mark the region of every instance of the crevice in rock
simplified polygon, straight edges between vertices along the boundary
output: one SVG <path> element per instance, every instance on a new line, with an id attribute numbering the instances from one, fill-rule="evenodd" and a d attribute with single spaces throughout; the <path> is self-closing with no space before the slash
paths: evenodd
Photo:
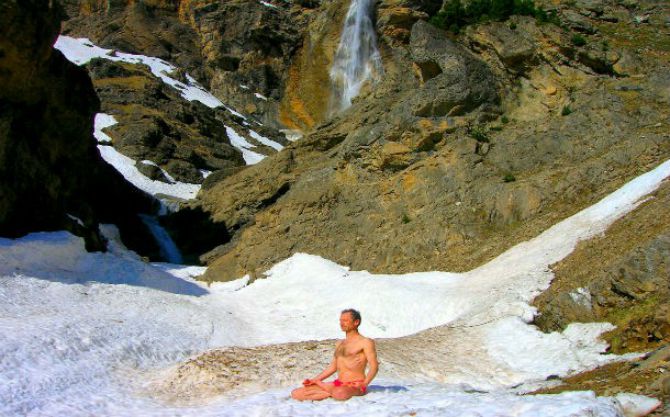
<path id="1" fill-rule="evenodd" d="M 259 209 L 262 209 L 274 204 L 280 198 L 290 190 L 291 185 L 289 182 L 285 182 L 279 187 L 275 193 L 266 199 L 259 201 Z"/>
<path id="2" fill-rule="evenodd" d="M 210 214 L 198 207 L 196 208 L 187 208 L 171 214 L 164 216 L 159 219 L 162 226 L 167 230 L 182 254 L 184 263 L 189 264 L 200 264 L 199 256 L 218 246 L 228 243 L 232 237 L 231 231 L 229 231 L 224 222 L 217 222 L 213 220 Z"/>

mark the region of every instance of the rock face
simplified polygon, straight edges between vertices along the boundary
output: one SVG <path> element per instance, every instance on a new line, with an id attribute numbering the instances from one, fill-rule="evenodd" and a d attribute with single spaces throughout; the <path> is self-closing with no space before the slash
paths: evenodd
<path id="1" fill-rule="evenodd" d="M 663 404 L 653 412 L 646 416 L 661 417 L 667 416 L 670 411 L 670 392 L 669 388 L 670 380 L 666 373 L 670 370 L 670 346 L 667 345 L 649 353 L 638 360 L 619 362 L 603 366 L 594 370 L 578 374 L 565 379 L 557 386 L 536 391 L 532 394 L 553 394 L 568 391 L 580 391 L 589 390 L 594 391 L 597 395 L 610 396 L 622 393 L 633 393 L 648 396 L 660 400 Z"/>
<path id="2" fill-rule="evenodd" d="M 390 272 L 425 270 L 465 270 L 476 266 L 606 195 L 640 172 L 656 165 L 670 154 L 667 136 L 667 64 L 655 58 L 667 52 L 662 42 L 649 43 L 649 52 L 642 55 L 628 45 L 629 24 L 617 24 L 618 35 L 607 39 L 610 53 L 622 56 L 628 52 L 644 63 L 645 77 L 615 77 L 601 73 L 578 58 L 587 46 L 567 50 L 572 33 L 552 24 L 538 24 L 533 18 L 515 17 L 509 22 L 478 25 L 465 30 L 456 40 L 421 21 L 412 22 L 408 38 L 399 37 L 395 19 L 393 28 L 378 26 L 385 73 L 383 81 L 357 98 L 350 109 L 319 126 L 318 130 L 263 163 L 217 183 L 201 195 L 201 208 L 236 231 L 231 242 L 207 255 L 209 279 L 222 280 L 261 273 L 272 264 L 297 252 L 318 254 L 356 269 Z M 609 22 L 595 21 L 611 31 Z M 645 36 L 655 36 L 653 26 Z"/>
<path id="3" fill-rule="evenodd" d="M 99 221 L 112 222 L 119 225 L 130 246 L 145 252 L 151 248 L 140 243 L 147 235 L 136 216 L 137 211 L 151 212 L 153 204 L 144 194 L 133 188 L 111 167 L 101 160 L 92 135 L 93 114 L 99 109 L 99 103 L 85 70 L 69 63 L 52 45 L 57 37 L 62 12 L 57 3 L 39 0 L 4 2 L 0 8 L 0 18 L 3 29 L 0 39 L 0 166 L 0 232 L 1 236 L 16 237 L 34 231 L 66 229 L 85 237 L 89 249 L 104 249 L 105 244 L 99 235 L 97 225 Z M 133 234 L 125 233 L 133 228 Z"/>
<path id="4" fill-rule="evenodd" d="M 302 44 L 302 29 L 308 23 L 311 12 L 320 5 L 321 1 L 279 2 L 273 7 L 257 1 L 236 0 L 223 2 L 216 0 L 186 0 L 129 2 L 125 1 L 101 2 L 90 0 L 65 0 L 70 18 L 64 26 L 64 34 L 89 37 L 97 44 L 105 47 L 162 58 L 186 70 L 215 94 L 224 99 L 227 104 L 274 127 L 278 127 L 279 107 L 289 75 L 288 67 L 296 51 Z"/>
<path id="5" fill-rule="evenodd" d="M 425 117 L 437 117 L 458 115 L 470 112 L 485 103 L 497 104 L 498 98 L 496 88 L 496 82 L 491 72 L 485 64 L 460 48 L 453 42 L 445 38 L 443 32 L 422 20 L 413 25 L 410 40 L 410 49 L 416 69 L 423 87 L 414 99 L 413 112 L 416 116 Z"/>
<path id="6" fill-rule="evenodd" d="M 306 15 L 303 10 L 309 11 L 318 2 L 309 2 L 305 8 L 297 2 L 275 2 L 276 6 L 272 7 L 257 1 L 230 1 L 224 2 L 207 0 L 181 3 L 182 16 L 194 29 L 198 35 L 203 57 L 206 64 L 207 76 L 211 81 L 210 88 L 215 95 L 226 98 L 226 102 L 244 112 L 258 118 L 264 123 L 277 127 L 278 106 L 283 94 L 283 87 L 287 80 L 288 66 L 301 42 L 301 28 L 305 23 Z"/>

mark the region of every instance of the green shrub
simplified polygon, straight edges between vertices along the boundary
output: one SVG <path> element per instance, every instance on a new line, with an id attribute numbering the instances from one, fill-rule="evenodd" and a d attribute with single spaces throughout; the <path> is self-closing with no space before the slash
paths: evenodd
<path id="1" fill-rule="evenodd" d="M 407 214 L 405 213 L 404 212 L 401 218 L 402 223 L 405 224 L 409 223 L 411 220 Z"/>
<path id="2" fill-rule="evenodd" d="M 488 143 L 490 142 L 490 139 L 486 133 L 482 129 L 476 128 L 472 128 L 469 132 L 470 136 L 475 139 L 479 142 Z"/>
<path id="3" fill-rule="evenodd" d="M 510 123 L 508 122 L 510 121 L 509 118 L 507 116 L 503 115 L 501 118 L 501 122 L 504 124 Z"/>
<path id="4" fill-rule="evenodd" d="M 574 34 L 571 39 L 572 44 L 578 47 L 580 47 L 586 45 L 586 39 L 582 36 L 578 34 Z"/>
<path id="5" fill-rule="evenodd" d="M 566 116 L 572 113 L 573 112 L 569 105 L 567 105 L 563 107 L 561 113 L 562 116 Z"/>
<path id="6" fill-rule="evenodd" d="M 506 183 L 512 182 L 516 181 L 516 179 L 514 175 L 510 173 L 508 173 L 504 175 L 503 180 Z"/>
<path id="7" fill-rule="evenodd" d="M 471 0 L 465 7 L 460 0 L 449 0 L 444 4 L 443 8 L 428 20 L 431 24 L 442 29 L 457 33 L 464 27 L 471 24 L 490 21 L 503 21 L 514 15 L 534 16 L 539 22 L 545 22 L 558 23 L 558 19 L 555 12 L 547 13 L 542 8 L 537 8 L 532 0 Z M 512 23 L 509 28 L 516 29 L 516 23 Z"/>

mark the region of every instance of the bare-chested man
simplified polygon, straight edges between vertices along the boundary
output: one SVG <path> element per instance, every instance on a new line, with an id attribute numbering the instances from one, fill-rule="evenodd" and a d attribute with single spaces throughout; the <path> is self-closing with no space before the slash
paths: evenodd
<path id="1" fill-rule="evenodd" d="M 354 396 L 364 395 L 370 382 L 375 378 L 378 370 L 378 364 L 376 350 L 374 341 L 359 334 L 358 329 L 361 322 L 361 317 L 359 312 L 353 309 L 343 310 L 340 317 L 340 327 L 346 334 L 346 338 L 337 343 L 333 359 L 329 366 L 320 374 L 314 378 L 303 381 L 303 387 L 292 390 L 291 397 L 297 400 L 321 400 L 331 397 L 337 400 L 347 400 Z M 323 380 L 335 373 L 336 371 L 339 377 L 333 382 L 323 382 Z M 366 376 L 365 369 L 369 364 L 369 371 Z"/>

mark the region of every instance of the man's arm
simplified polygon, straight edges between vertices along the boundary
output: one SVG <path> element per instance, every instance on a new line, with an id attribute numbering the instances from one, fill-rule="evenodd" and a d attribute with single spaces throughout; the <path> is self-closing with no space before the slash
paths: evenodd
<path id="1" fill-rule="evenodd" d="M 368 362 L 369 367 L 369 371 L 363 383 L 366 388 L 370 383 L 376 376 L 378 369 L 379 364 L 378 362 L 376 349 L 375 342 L 371 339 L 367 339 L 363 347 L 363 351 Z"/>
<path id="2" fill-rule="evenodd" d="M 313 379 L 309 379 L 304 382 L 306 382 L 315 383 L 312 381 L 322 381 L 322 380 L 327 378 L 333 374 L 337 371 L 336 358 L 335 353 L 331 362 L 325 370 Z M 337 352 L 337 348 L 338 348 L 341 342 L 337 342 L 335 352 Z"/>
<path id="3" fill-rule="evenodd" d="M 336 367 L 336 360 L 334 357 L 333 359 L 329 365 L 324 371 L 314 378 L 311 380 L 316 380 L 321 381 L 327 378 L 336 372 L 337 368 Z"/>

